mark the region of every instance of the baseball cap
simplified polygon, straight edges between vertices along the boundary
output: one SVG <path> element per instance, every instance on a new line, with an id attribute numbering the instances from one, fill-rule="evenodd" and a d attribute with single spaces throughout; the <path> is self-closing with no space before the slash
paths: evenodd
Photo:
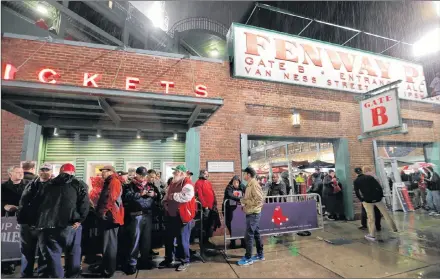
<path id="1" fill-rule="evenodd" d="M 129 172 L 122 171 L 118 171 L 117 174 L 120 176 L 129 174 L 127 173 Z"/>
<path id="2" fill-rule="evenodd" d="M 43 170 L 43 169 L 52 170 L 53 168 L 53 166 L 52 165 L 48 163 L 45 163 L 38 169 Z"/>
<path id="3" fill-rule="evenodd" d="M 242 169 L 243 173 L 247 173 L 251 175 L 253 177 L 255 177 L 256 173 L 256 172 L 252 167 L 248 166 L 248 167 L 243 170 Z"/>
<path id="4" fill-rule="evenodd" d="M 116 172 L 114 167 L 110 165 L 106 165 L 102 168 L 98 170 L 102 171 L 105 170 L 109 171 Z"/>
<path id="5" fill-rule="evenodd" d="M 67 163 L 63 165 L 62 165 L 60 169 L 60 171 L 69 172 L 75 172 L 75 168 L 72 164 L 68 163 Z"/>
<path id="6" fill-rule="evenodd" d="M 142 176 L 146 176 L 148 173 L 148 171 L 145 167 L 141 166 L 142 167 L 138 167 L 136 170 L 136 174 L 138 174 Z"/>
<path id="7" fill-rule="evenodd" d="M 358 174 L 362 174 L 363 173 L 362 168 L 358 167 L 357 166 L 354 170 L 354 172 Z"/>
<path id="8" fill-rule="evenodd" d="M 184 172 L 187 172 L 187 168 L 183 165 L 179 165 L 174 168 L 172 168 L 172 170 Z"/>

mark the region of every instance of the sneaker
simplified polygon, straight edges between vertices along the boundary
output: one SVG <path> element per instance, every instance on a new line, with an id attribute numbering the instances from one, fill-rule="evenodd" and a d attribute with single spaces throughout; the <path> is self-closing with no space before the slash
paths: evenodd
<path id="1" fill-rule="evenodd" d="M 253 264 L 253 262 L 252 258 L 248 258 L 244 257 L 241 259 L 239 259 L 241 260 L 237 262 L 237 265 L 241 266 L 245 266 Z"/>
<path id="2" fill-rule="evenodd" d="M 439 217 L 440 215 L 440 213 L 436 213 L 432 216 Z"/>
<path id="3" fill-rule="evenodd" d="M 365 230 L 368 228 L 364 226 L 361 226 L 357 228 L 360 230 Z"/>
<path id="4" fill-rule="evenodd" d="M 335 221 L 335 218 L 332 216 L 326 216 L 326 219 L 330 221 Z"/>
<path id="5" fill-rule="evenodd" d="M 137 271 L 136 266 L 132 266 L 130 265 L 128 266 L 123 270 L 126 275 L 132 275 L 136 273 Z"/>
<path id="6" fill-rule="evenodd" d="M 184 271 L 188 268 L 190 264 L 188 263 L 184 263 L 180 264 L 176 270 L 179 271 Z"/>
<path id="7" fill-rule="evenodd" d="M 260 255 L 256 255 L 251 258 L 254 262 L 263 261 L 265 260 L 264 254 L 258 254 Z"/>
<path id="8" fill-rule="evenodd" d="M 370 241 L 376 241 L 376 238 L 370 235 L 365 235 L 365 239 L 366 239 Z"/>
<path id="9" fill-rule="evenodd" d="M 101 265 L 97 264 L 93 265 L 90 265 L 88 268 L 89 272 L 94 273 L 101 273 L 103 269 Z"/>
<path id="10" fill-rule="evenodd" d="M 427 215 L 432 216 L 433 216 L 438 213 L 435 212 L 431 212 Z"/>
<path id="11" fill-rule="evenodd" d="M 175 262 L 172 262 L 164 260 L 165 261 L 161 261 L 163 262 L 159 263 L 158 267 L 159 269 L 168 268 L 173 268 L 175 264 Z"/>

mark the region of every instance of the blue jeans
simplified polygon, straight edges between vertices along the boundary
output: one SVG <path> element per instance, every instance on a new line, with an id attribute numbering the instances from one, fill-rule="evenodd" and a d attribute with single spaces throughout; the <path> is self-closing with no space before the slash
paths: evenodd
<path id="1" fill-rule="evenodd" d="M 434 211 L 434 203 L 433 198 L 432 191 L 428 189 L 426 189 L 426 204 L 428 208 L 430 211 Z"/>
<path id="2" fill-rule="evenodd" d="M 190 263 L 190 241 L 191 229 L 194 221 L 190 221 L 189 223 L 183 224 L 179 216 L 173 217 L 169 216 L 166 218 L 165 249 L 165 261 L 172 262 L 175 258 L 180 259 L 182 263 Z M 177 244 L 176 250 L 174 245 L 175 239 Z"/>
<path id="3" fill-rule="evenodd" d="M 71 226 L 63 229 L 43 229 L 39 236 L 40 244 L 40 248 L 47 263 L 47 273 L 48 277 L 63 278 L 64 276 L 64 269 L 61 260 L 62 253 L 64 250 L 65 256 L 66 277 L 77 277 L 81 270 L 81 246 L 82 226 L 79 226 L 75 231 Z"/>
<path id="4" fill-rule="evenodd" d="M 263 246 L 260 235 L 259 230 L 259 225 L 261 216 L 261 212 L 256 214 L 252 214 L 246 215 L 246 232 L 245 236 L 246 248 L 246 252 L 245 257 L 249 259 L 250 258 L 252 257 L 253 243 L 255 239 L 255 242 L 258 256 L 263 254 Z"/>
<path id="5" fill-rule="evenodd" d="M 435 209 L 433 207 L 433 211 L 438 212 L 436 213 L 440 213 L 440 191 L 438 190 L 434 190 L 436 191 L 431 191 L 432 199 Z"/>
<path id="6" fill-rule="evenodd" d="M 152 216 L 147 214 L 143 215 L 137 216 L 130 216 L 128 223 L 125 228 L 128 245 L 128 265 L 132 266 L 136 266 L 137 264 L 139 253 L 140 251 L 141 257 L 141 262 L 145 263 L 149 261 L 151 245 L 152 223 Z"/>

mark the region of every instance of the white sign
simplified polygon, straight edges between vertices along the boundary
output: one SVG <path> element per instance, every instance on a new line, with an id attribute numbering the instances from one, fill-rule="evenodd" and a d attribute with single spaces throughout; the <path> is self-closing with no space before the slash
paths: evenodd
<path id="1" fill-rule="evenodd" d="M 399 89 L 399 98 L 420 100 L 428 96 L 426 84 L 422 66 L 417 64 L 380 55 L 364 52 L 349 48 L 286 34 L 234 23 L 231 27 L 228 36 L 228 43 L 233 50 L 233 76 L 238 77 L 255 79 L 308 86 L 359 93 L 363 93 L 398 80 L 403 80 Z M 438 102 L 434 100 L 430 102 Z"/>
<path id="2" fill-rule="evenodd" d="M 383 93 L 375 95 L 368 99 L 364 100 L 360 102 L 361 115 L 361 119 L 362 133 L 366 133 L 380 130 L 393 128 L 401 126 L 402 124 L 400 113 L 400 103 L 398 99 L 396 89 L 392 89 Z"/>
<path id="3" fill-rule="evenodd" d="M 234 172 L 234 162 L 232 161 L 208 161 L 207 164 L 207 168 L 208 172 L 217 173 L 229 173 Z"/>

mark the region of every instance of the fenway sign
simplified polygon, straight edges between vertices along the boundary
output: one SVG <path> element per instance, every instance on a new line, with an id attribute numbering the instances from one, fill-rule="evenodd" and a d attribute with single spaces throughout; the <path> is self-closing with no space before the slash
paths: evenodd
<path id="1" fill-rule="evenodd" d="M 49 68 L 42 68 L 36 75 L 37 80 L 42 83 L 59 84 L 63 82 L 62 77 L 55 69 Z M 97 88 L 100 87 L 100 82 L 102 75 L 98 73 L 88 73 L 86 72 L 82 74 L 82 85 L 85 87 L 93 87 Z M 3 68 L 2 78 L 5 80 L 14 80 L 18 70 L 14 65 L 10 64 L 5 64 Z M 140 78 L 131 76 L 127 76 L 125 79 L 125 90 L 137 91 L 141 82 Z M 202 84 L 198 84 L 194 86 L 194 95 L 201 97 L 207 97 L 208 95 L 207 87 Z M 174 88 L 176 86 L 175 82 L 171 81 L 161 80 L 159 85 L 164 88 L 164 93 L 168 95 L 170 88 Z"/>
<path id="2" fill-rule="evenodd" d="M 360 103 L 361 115 L 361 119 L 362 133 L 368 133 L 377 131 L 382 130 L 394 128 L 398 127 L 402 125 L 400 110 L 400 103 L 398 99 L 398 94 L 396 89 L 391 89 L 383 93 L 375 95 L 368 99 L 362 100 Z"/>
<path id="3" fill-rule="evenodd" d="M 229 44 L 233 53 L 233 76 L 238 77 L 309 86 L 359 93 L 363 93 L 398 80 L 403 80 L 399 91 L 399 97 L 410 99 L 423 99 L 428 96 L 423 69 L 421 65 L 334 45 L 319 42 L 303 38 L 233 23 L 228 35 Z"/>

